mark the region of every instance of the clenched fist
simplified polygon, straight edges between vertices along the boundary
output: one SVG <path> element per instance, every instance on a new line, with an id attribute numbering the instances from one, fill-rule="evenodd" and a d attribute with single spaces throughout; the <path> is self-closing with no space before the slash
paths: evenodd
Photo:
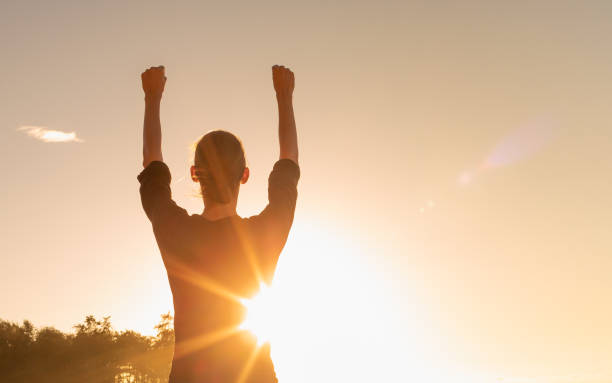
<path id="1" fill-rule="evenodd" d="M 295 83 L 295 79 L 294 74 L 290 69 L 283 66 L 275 65 L 272 68 L 273 82 L 277 97 L 291 97 L 293 93 Z"/>
<path id="2" fill-rule="evenodd" d="M 146 96 L 155 97 L 161 97 L 164 90 L 166 79 L 165 74 L 165 70 L 164 66 L 158 66 L 156 67 L 151 67 L 145 71 L 141 74 L 142 86 Z"/>

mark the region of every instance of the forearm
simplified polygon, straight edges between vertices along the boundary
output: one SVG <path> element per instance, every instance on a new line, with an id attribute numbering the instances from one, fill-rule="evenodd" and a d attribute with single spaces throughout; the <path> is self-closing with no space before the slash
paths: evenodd
<path id="1" fill-rule="evenodd" d="M 155 161 L 163 161 L 161 146 L 161 133 L 160 110 L 161 96 L 157 97 L 145 96 L 145 108 L 143 130 L 143 166 L 147 167 L 150 162 Z"/>
<path id="2" fill-rule="evenodd" d="M 298 165 L 298 146 L 296 126 L 292 99 L 292 95 L 277 95 L 277 99 L 279 115 L 279 129 L 280 159 L 291 159 Z"/>

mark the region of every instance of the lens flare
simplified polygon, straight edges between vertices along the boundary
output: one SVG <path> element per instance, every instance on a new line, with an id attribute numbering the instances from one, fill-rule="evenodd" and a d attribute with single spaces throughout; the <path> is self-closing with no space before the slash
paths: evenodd
<path id="1" fill-rule="evenodd" d="M 475 179 L 479 177 L 484 173 L 497 168 L 508 166 L 533 156 L 551 142 L 555 135 L 556 129 L 556 125 L 549 121 L 540 119 L 524 125 L 506 135 L 498 142 L 484 159 L 479 166 L 473 169 L 463 171 L 458 178 L 458 183 L 462 186 L 467 186 L 473 183 Z"/>
<path id="2" fill-rule="evenodd" d="M 543 121 L 535 121 L 519 128 L 505 136 L 493 149 L 486 158 L 482 166 L 486 169 L 506 166 L 512 164 L 530 157 L 539 151 L 551 141 L 554 131 L 552 123 Z"/>

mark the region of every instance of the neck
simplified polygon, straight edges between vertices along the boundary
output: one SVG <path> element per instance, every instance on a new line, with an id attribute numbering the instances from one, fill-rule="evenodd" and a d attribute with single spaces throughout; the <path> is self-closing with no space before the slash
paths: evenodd
<path id="1" fill-rule="evenodd" d="M 236 209 L 237 201 L 233 201 L 226 204 L 215 204 L 205 203 L 205 207 L 202 215 L 205 219 L 213 221 L 232 216 L 236 216 Z"/>

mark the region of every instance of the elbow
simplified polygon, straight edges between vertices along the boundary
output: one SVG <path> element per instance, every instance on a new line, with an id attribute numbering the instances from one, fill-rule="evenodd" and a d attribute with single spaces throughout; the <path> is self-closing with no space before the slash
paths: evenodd
<path id="1" fill-rule="evenodd" d="M 145 151 L 143 151 L 143 159 L 142 163 L 144 169 L 145 168 L 153 161 L 150 159 L 150 155 Z"/>
<path id="2" fill-rule="evenodd" d="M 297 148 L 295 151 L 281 151 L 279 158 L 280 159 L 289 159 L 299 165 L 298 159 L 299 155 Z"/>
<path id="3" fill-rule="evenodd" d="M 161 153 L 158 153 L 152 154 L 147 151 L 143 151 L 143 167 L 146 168 L 151 162 L 155 161 L 159 161 L 163 162 L 163 158 Z"/>

